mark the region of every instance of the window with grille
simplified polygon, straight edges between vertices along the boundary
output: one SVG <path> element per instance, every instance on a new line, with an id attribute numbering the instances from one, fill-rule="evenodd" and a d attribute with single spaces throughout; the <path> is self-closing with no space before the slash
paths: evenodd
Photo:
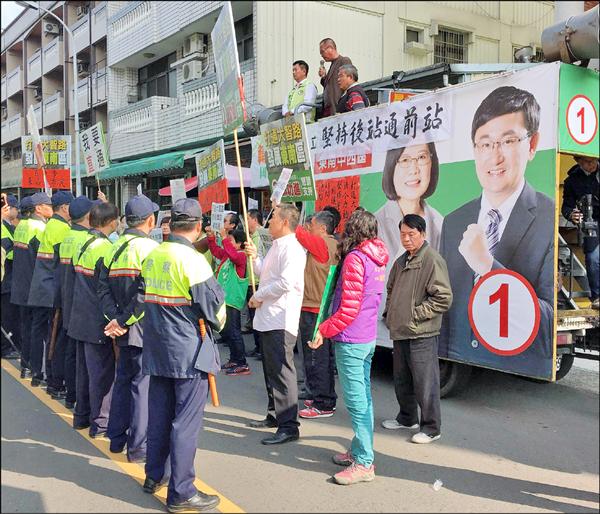
<path id="1" fill-rule="evenodd" d="M 252 14 L 234 23 L 237 43 L 238 55 L 240 63 L 253 58 L 253 19 Z"/>
<path id="2" fill-rule="evenodd" d="M 141 100 L 154 96 L 173 97 L 177 97 L 177 83 L 176 70 L 169 68 L 171 64 L 176 61 L 176 52 L 148 64 L 148 65 L 138 69 L 138 99 Z"/>
<path id="3" fill-rule="evenodd" d="M 463 63 L 467 62 L 467 44 L 468 34 L 461 32 L 455 31 L 445 28 L 440 28 L 434 42 L 434 63 Z"/>

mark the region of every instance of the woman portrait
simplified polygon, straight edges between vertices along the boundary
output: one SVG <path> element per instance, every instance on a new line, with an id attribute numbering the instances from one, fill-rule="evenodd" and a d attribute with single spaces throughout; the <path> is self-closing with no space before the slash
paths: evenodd
<path id="1" fill-rule="evenodd" d="M 388 200 L 375 214 L 378 222 L 379 236 L 385 243 L 389 251 L 390 263 L 394 262 L 405 250 L 400 241 L 398 225 L 406 214 L 418 214 L 426 220 L 426 238 L 435 250 L 439 249 L 441 229 L 443 218 L 439 212 L 424 201 L 436 191 L 439 175 L 439 162 L 434 142 L 412 145 L 407 147 L 388 150 L 385 162 L 382 181 L 382 188 Z"/>

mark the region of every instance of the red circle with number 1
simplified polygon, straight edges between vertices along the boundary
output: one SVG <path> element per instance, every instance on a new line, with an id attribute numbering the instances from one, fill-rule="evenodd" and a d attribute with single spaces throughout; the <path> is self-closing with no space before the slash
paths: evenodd
<path id="1" fill-rule="evenodd" d="M 481 277 L 471 292 L 468 308 L 469 322 L 476 337 L 490 352 L 500 355 L 510 356 L 519 354 L 526 350 L 533 342 L 538 332 L 540 321 L 540 311 L 538 298 L 531 284 L 519 273 L 506 269 L 499 269 L 492 271 Z"/>

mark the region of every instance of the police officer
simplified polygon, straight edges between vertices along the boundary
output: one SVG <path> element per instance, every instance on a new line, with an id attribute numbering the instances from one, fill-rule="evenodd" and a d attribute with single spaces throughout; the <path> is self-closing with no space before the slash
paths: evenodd
<path id="1" fill-rule="evenodd" d="M 51 199 L 44 191 L 32 195 L 26 203 L 26 208 L 31 205 L 29 217 L 21 221 L 15 229 L 13 255 L 13 276 L 18 279 L 13 281 L 11 287 L 11 302 L 20 306 L 21 334 L 22 339 L 21 358 L 21 378 L 25 378 L 31 374 L 30 362 L 31 350 L 31 331 L 33 316 L 36 308 L 28 305 L 29 294 L 37 253 L 47 220 L 52 216 Z M 40 385 L 42 377 L 40 372 L 35 377 L 36 385 Z"/>
<path id="2" fill-rule="evenodd" d="M 100 273 L 98 292 L 102 302 L 102 309 L 105 319 L 105 334 L 114 337 L 119 348 L 116 377 L 114 385 L 107 432 L 110 442 L 110 452 L 121 453 L 127 444 L 127 457 L 130 462 L 143 462 L 146 457 L 146 436 L 148 421 L 148 394 L 149 376 L 142 374 L 143 323 L 139 322 L 143 312 L 143 297 L 136 295 L 143 262 L 149 253 L 158 246 L 157 242 L 148 237 L 155 224 L 154 213 L 158 211 L 158 206 L 144 195 L 136 195 L 128 201 L 125 208 L 126 220 L 128 228 L 113 245 L 112 250 L 105 258 Z"/>
<path id="3" fill-rule="evenodd" d="M 19 313 L 18 307 L 10 302 L 10 296 L 12 280 L 13 256 L 13 241 L 18 212 L 18 199 L 11 194 L 6 197 L 8 207 L 7 211 L 2 213 L 1 236 L 0 244 L 6 253 L 5 271 L 0 288 L 1 304 L 1 324 L 4 331 L 8 334 L 12 334 L 11 339 L 16 348 L 20 348 L 20 340 Z M 20 355 L 14 349 L 4 333 L 2 333 L 1 353 L 3 358 L 16 358 Z"/>
<path id="4" fill-rule="evenodd" d="M 69 215 L 71 219 L 71 228 L 60 245 L 59 250 L 59 267 L 62 326 L 65 332 L 68 331 L 71 312 L 75 274 L 72 262 L 73 257 L 81 248 L 89 236 L 88 232 L 90 228 L 89 221 L 89 213 L 95 202 L 82 195 L 73 199 L 69 205 Z M 74 341 L 67 336 L 65 345 L 61 351 L 55 350 L 52 360 L 52 367 L 56 367 L 55 361 L 64 361 L 64 379 L 66 388 L 65 405 L 69 408 L 73 408 L 76 400 L 76 346 Z M 78 429 L 90 427 L 88 422 L 81 425 L 74 423 L 74 428 Z"/>
<path id="5" fill-rule="evenodd" d="M 205 258 L 193 248 L 193 242 L 200 237 L 202 215 L 199 203 L 194 198 L 179 199 L 171 209 L 170 238 L 149 254 L 143 264 L 140 291 L 145 293 L 143 349 L 143 373 L 150 375 L 149 396 L 149 410 L 145 492 L 155 492 L 165 474 L 167 459 L 170 455 L 170 478 L 167 495 L 168 512 L 199 512 L 213 508 L 219 503 L 219 497 L 202 493 L 193 484 L 195 477 L 194 460 L 198 435 L 202 424 L 203 414 L 208 392 L 208 372 L 217 372 L 220 367 L 211 329 L 222 330 L 225 322 L 224 292 L 216 280 Z M 206 336 L 200 337 L 199 322 L 207 328 Z"/>
<path id="6" fill-rule="evenodd" d="M 105 324 L 97 291 L 100 269 L 105 257 L 111 252 L 112 245 L 107 236 L 117 228 L 119 213 L 117 207 L 109 203 L 101 203 L 92 207 L 89 217 L 90 228 L 89 237 L 79 251 L 73 254 L 72 261 L 75 272 L 75 281 L 73 291 L 73 303 L 67 335 L 76 341 L 77 350 L 76 379 L 76 402 L 74 416 L 74 425 L 90 425 L 89 435 L 93 438 L 106 434 L 115 368 L 115 357 L 111 338 L 104 335 Z"/>
<path id="7" fill-rule="evenodd" d="M 58 252 L 59 246 L 70 229 L 68 209 L 70 203 L 74 197 L 70 191 L 57 191 L 51 198 L 53 214 L 48 222 L 42 235 L 37 255 L 29 293 L 28 304 L 32 309 L 31 346 L 30 355 L 31 371 L 33 376 L 31 384 L 33 387 L 40 385 L 44 352 L 44 346 L 46 346 L 46 354 L 48 358 L 53 316 L 53 308 L 59 306 L 56 302 L 58 295 L 58 265 L 59 257 Z M 60 378 L 60 367 L 58 377 L 52 377 L 51 368 L 47 359 L 46 367 L 47 393 L 57 396 L 57 387 L 62 386 L 62 378 L 59 383 L 55 383 L 55 378 Z"/>

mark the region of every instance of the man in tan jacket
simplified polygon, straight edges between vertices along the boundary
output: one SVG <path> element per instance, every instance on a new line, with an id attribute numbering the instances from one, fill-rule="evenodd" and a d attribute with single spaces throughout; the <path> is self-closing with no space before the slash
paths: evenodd
<path id="1" fill-rule="evenodd" d="M 400 237 L 403 246 L 407 251 L 399 257 L 393 265 L 387 284 L 387 298 L 384 317 L 394 345 L 393 356 L 393 369 L 395 390 L 400 409 L 396 419 L 385 420 L 382 424 L 385 429 L 420 429 L 412 438 L 412 442 L 423 444 L 432 442 L 440 438 L 441 421 L 438 352 L 438 341 L 443 315 L 450 307 L 452 302 L 452 293 L 446 264 L 444 260 L 426 241 L 426 222 L 421 216 L 408 213 L 400 223 Z M 417 405 L 421 408 L 421 418 L 419 423 Z"/>

